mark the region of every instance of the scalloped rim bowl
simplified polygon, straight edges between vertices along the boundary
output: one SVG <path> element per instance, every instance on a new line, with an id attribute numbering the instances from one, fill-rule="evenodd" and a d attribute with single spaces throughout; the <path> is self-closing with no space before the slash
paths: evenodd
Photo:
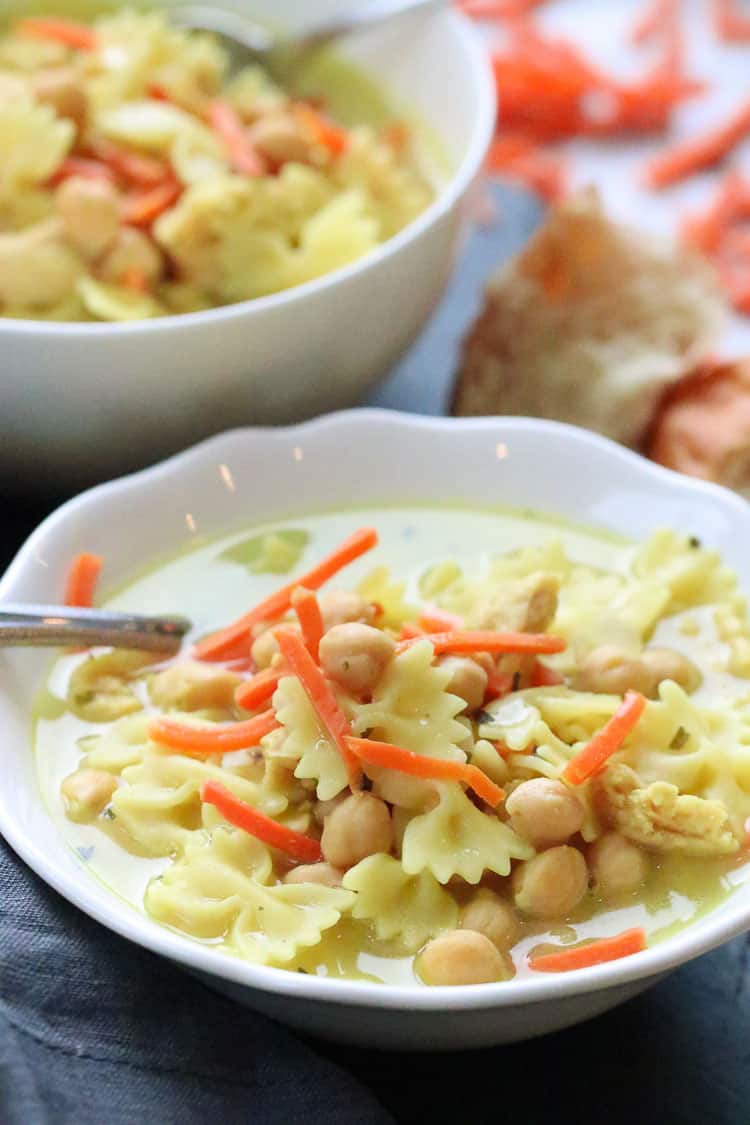
<path id="1" fill-rule="evenodd" d="M 355 504 L 462 502 L 475 508 L 511 502 L 590 525 L 604 526 L 639 540 L 660 525 L 672 525 L 717 548 L 750 589 L 750 566 L 745 547 L 750 531 L 750 506 L 729 491 L 673 474 L 604 439 L 573 427 L 531 419 L 499 418 L 454 421 L 362 410 L 340 413 L 292 428 L 235 430 L 212 439 L 153 468 L 84 493 L 55 512 L 30 537 L 0 583 L 0 600 L 54 602 L 60 595 L 60 578 L 71 555 L 83 544 L 108 558 L 108 582 L 118 584 L 148 561 L 187 546 L 192 537 L 184 516 L 203 535 L 213 535 L 238 525 Z M 31 700 L 43 679 L 50 658 L 37 651 L 0 652 L 0 720 L 6 764 L 0 792 L 0 828 L 11 845 L 41 877 L 83 910 L 118 933 L 203 975 L 213 986 L 296 1027 L 349 1042 L 416 1049 L 477 1046 L 524 1038 L 570 1025 L 632 996 L 672 969 L 750 928 L 750 884 L 740 888 L 717 908 L 670 939 L 634 957 L 561 976 L 477 986 L 427 989 L 318 978 L 245 963 L 165 930 L 118 899 L 86 872 L 82 861 L 61 841 L 37 789 L 29 738 Z M 233 489 L 226 487 L 226 467 L 230 469 Z"/>

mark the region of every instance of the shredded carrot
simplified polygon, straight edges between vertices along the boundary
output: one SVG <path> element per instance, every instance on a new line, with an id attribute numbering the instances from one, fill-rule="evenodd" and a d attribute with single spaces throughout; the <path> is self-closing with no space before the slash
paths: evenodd
<path id="1" fill-rule="evenodd" d="M 288 670 L 283 666 L 274 666 L 261 671 L 249 680 L 241 684 L 236 688 L 234 697 L 236 705 L 248 711 L 253 711 L 269 701 L 272 697 L 282 677 L 289 674 Z"/>
<path id="2" fill-rule="evenodd" d="M 228 822 L 301 863 L 316 863 L 322 860 L 321 844 L 313 838 L 293 830 L 279 823 L 236 796 L 220 782 L 209 780 L 203 783 L 200 793 L 203 803 L 212 804 Z"/>
<path id="3" fill-rule="evenodd" d="M 531 686 L 536 687 L 555 686 L 565 683 L 564 677 L 554 669 L 539 661 L 537 661 L 532 672 L 531 679 Z"/>
<path id="4" fill-rule="evenodd" d="M 513 691 L 514 676 L 499 671 L 498 669 L 494 669 L 488 673 L 487 687 L 485 693 L 485 702 L 489 702 L 503 697 Z"/>
<path id="5" fill-rule="evenodd" d="M 95 156 L 114 173 L 136 186 L 144 188 L 161 186 L 165 181 L 174 178 L 168 164 L 156 158 L 124 149 L 108 141 L 99 140 L 94 149 Z"/>
<path id="6" fill-rule="evenodd" d="M 332 122 L 329 118 L 306 103 L 301 102 L 295 104 L 293 108 L 295 116 L 312 137 L 315 143 L 323 147 L 333 156 L 340 156 L 346 151 L 349 141 L 348 132 Z"/>
<path id="7" fill-rule="evenodd" d="M 399 642 L 396 651 L 401 652 L 421 639 L 426 639 L 432 644 L 436 654 L 468 654 L 480 652 L 499 654 L 554 654 L 563 651 L 567 646 L 563 638 L 547 634 L 535 634 L 516 632 L 503 633 L 499 632 L 472 631 L 462 632 L 456 631 L 451 633 L 438 633 Z"/>
<path id="8" fill-rule="evenodd" d="M 356 758 L 347 744 L 347 737 L 352 734 L 349 722 L 339 706 L 330 684 L 312 657 L 299 634 L 288 628 L 278 628 L 274 633 L 284 658 L 291 671 L 299 680 L 322 725 L 339 750 L 346 765 L 352 790 L 358 786 L 360 773 Z"/>
<path id="9" fill-rule="evenodd" d="M 601 730 L 597 732 L 585 747 L 576 754 L 568 763 L 562 775 L 563 779 L 573 785 L 579 785 L 600 771 L 612 755 L 621 748 L 623 742 L 636 725 L 642 714 L 646 704 L 646 698 L 639 693 L 629 690 L 612 717 Z"/>
<path id="10" fill-rule="evenodd" d="M 644 928 L 636 927 L 612 937 L 592 941 L 574 948 L 566 948 L 559 951 L 530 958 L 529 966 L 532 970 L 540 972 L 565 972 L 588 967 L 615 960 L 643 951 L 648 947 Z"/>
<path id="11" fill-rule="evenodd" d="M 672 26 L 679 13 L 679 0 L 649 0 L 633 26 L 630 35 L 631 41 L 635 44 L 644 44 L 656 37 L 669 34 Z"/>
<path id="12" fill-rule="evenodd" d="M 223 660 L 229 652 L 234 652 L 239 643 L 249 647 L 250 631 L 253 625 L 280 617 L 290 608 L 292 592 L 300 585 L 312 590 L 316 590 L 347 565 L 374 547 L 378 542 L 376 530 L 369 528 L 363 528 L 354 533 L 329 555 L 309 571 L 271 595 L 232 624 L 202 640 L 195 646 L 194 655 L 198 660 Z"/>
<path id="13" fill-rule="evenodd" d="M 69 156 L 63 160 L 48 182 L 54 187 L 68 179 L 74 177 L 92 180 L 99 180 L 113 184 L 116 180 L 114 172 L 99 160 L 77 156 Z"/>
<path id="14" fill-rule="evenodd" d="M 357 758 L 371 765 L 381 766 L 426 779 L 463 781 L 490 805 L 495 808 L 504 798 L 504 791 L 479 769 L 470 764 L 427 757 L 404 748 L 387 743 L 352 736 L 347 738 L 347 746 Z"/>
<path id="15" fill-rule="evenodd" d="M 490 147 L 486 163 L 488 171 L 498 177 L 521 183 L 549 202 L 556 202 L 563 198 L 567 190 L 565 169 L 562 159 L 555 154 L 542 150 L 535 141 L 512 134 L 506 134 L 495 138 Z"/>
<path id="16" fill-rule="evenodd" d="M 233 169 L 239 173 L 253 177 L 264 175 L 268 170 L 265 160 L 252 144 L 241 119 L 229 102 L 222 100 L 216 100 L 211 103 L 208 109 L 208 116 L 211 126 L 225 144 Z"/>
<path id="17" fill-rule="evenodd" d="M 381 140 L 395 151 L 401 153 L 407 147 L 410 137 L 410 132 L 409 128 L 405 123 L 396 121 L 390 124 L 381 130 L 380 136 Z"/>
<path id="18" fill-rule="evenodd" d="M 746 100 L 728 121 L 700 137 L 677 145 L 652 160 L 645 169 L 645 181 L 647 186 L 656 189 L 671 185 L 700 171 L 715 165 L 728 156 L 733 150 L 750 132 L 750 100 Z"/>
<path id="19" fill-rule="evenodd" d="M 299 622 L 303 640 L 313 659 L 317 662 L 319 645 L 324 632 L 324 625 L 319 603 L 315 593 L 311 590 L 303 586 L 298 586 L 291 595 L 291 604 Z"/>
<path id="20" fill-rule="evenodd" d="M 688 245 L 706 254 L 710 255 L 719 250 L 721 241 L 727 229 L 738 220 L 750 217 L 750 186 L 739 173 L 733 170 L 727 173 L 719 183 L 718 191 L 703 214 L 687 216 L 681 224 L 681 238 Z"/>
<path id="21" fill-rule="evenodd" d="M 157 83 L 150 83 L 147 89 L 148 95 L 151 99 L 164 102 L 172 102 L 173 98 L 167 89 L 163 86 Z"/>
<path id="22" fill-rule="evenodd" d="M 168 179 L 156 187 L 143 191 L 135 192 L 124 201 L 121 217 L 124 224 L 139 227 L 148 227 L 162 214 L 170 208 L 179 198 L 182 192 L 182 185 L 175 179 Z"/>
<path id="23" fill-rule="evenodd" d="M 202 755 L 221 754 L 249 748 L 258 745 L 264 736 L 280 726 L 272 709 L 247 720 L 234 723 L 216 724 L 209 726 L 196 726 L 183 723 L 168 717 L 155 718 L 148 724 L 147 733 L 151 740 L 171 749 Z"/>
<path id="24" fill-rule="evenodd" d="M 73 607 L 90 608 L 93 604 L 93 600 L 96 586 L 103 563 L 103 557 L 85 552 L 79 554 L 74 558 L 67 576 L 64 599 L 64 604 Z"/>
<path id="25" fill-rule="evenodd" d="M 419 626 L 416 622 L 405 622 L 402 626 L 399 637 L 400 642 L 417 638 L 423 638 L 425 635 L 425 630 Z"/>
<path id="26" fill-rule="evenodd" d="M 458 7 L 466 15 L 475 19 L 481 19 L 514 20 L 530 14 L 533 10 L 541 5 L 546 0 L 459 0 Z"/>
<path id="27" fill-rule="evenodd" d="M 714 30 L 718 38 L 725 42 L 734 43 L 744 43 L 750 41 L 750 17 L 742 14 L 737 8 L 736 0 L 712 0 L 712 15 Z"/>
<path id="28" fill-rule="evenodd" d="M 433 607 L 419 616 L 417 624 L 422 631 L 429 633 L 439 633 L 461 629 L 464 619 L 458 615 Z"/>
<path id="29" fill-rule="evenodd" d="M 99 42 L 97 35 L 89 26 L 75 21 L 59 18 L 49 17 L 45 18 L 27 18 L 20 21 L 14 27 L 16 34 L 26 37 L 57 42 L 74 49 L 85 51 L 93 51 L 97 49 Z"/>

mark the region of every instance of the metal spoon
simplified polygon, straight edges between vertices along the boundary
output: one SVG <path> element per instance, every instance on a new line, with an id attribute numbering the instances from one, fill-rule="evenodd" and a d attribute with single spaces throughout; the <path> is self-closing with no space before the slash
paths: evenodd
<path id="1" fill-rule="evenodd" d="M 179 616 L 152 617 L 139 616 L 95 609 L 85 609 L 62 606 L 43 606 L 6 603 L 0 607 L 0 646 L 26 646 L 49 647 L 82 645 L 89 647 L 98 645 L 152 651 L 171 655 L 179 650 L 183 637 L 191 627 L 191 621 Z"/>
<path id="2" fill-rule="evenodd" d="M 169 17 L 173 25 L 189 30 L 207 31 L 217 34 L 265 66 L 271 73 L 288 75 L 291 68 L 312 53 L 348 34 L 409 13 L 445 8 L 449 0 L 370 0 L 349 10 L 307 25 L 293 35 L 286 35 L 271 30 L 247 16 L 211 4 L 193 3 L 187 1 L 170 8 Z"/>

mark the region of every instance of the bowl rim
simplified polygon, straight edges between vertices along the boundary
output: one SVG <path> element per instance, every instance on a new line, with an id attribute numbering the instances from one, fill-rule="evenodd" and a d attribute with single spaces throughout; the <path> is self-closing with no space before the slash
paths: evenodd
<path id="1" fill-rule="evenodd" d="M 114 895 L 101 901 L 93 892 L 100 882 L 83 870 L 72 873 L 57 868 L 45 851 L 24 830 L 23 823 L 0 794 L 0 831 L 11 846 L 36 873 L 72 903 L 115 932 L 194 971 L 281 996 L 360 1007 L 416 1011 L 450 1011 L 496 1009 L 557 1000 L 620 987 L 658 977 L 750 929 L 750 894 L 737 887 L 731 910 L 713 911 L 639 955 L 564 974 L 544 974 L 507 983 L 425 988 L 311 976 L 251 963 L 206 947 L 160 925 Z M 88 518 L 115 494 L 155 489 L 178 474 L 184 465 L 203 460 L 216 461 L 216 452 L 261 435 L 273 435 L 275 441 L 297 444 L 302 436 L 360 426 L 369 432 L 378 427 L 432 431 L 446 438 L 457 431 L 489 432 L 495 440 L 523 433 L 539 438 L 546 449 L 555 442 L 608 457 L 621 480 L 623 472 L 646 479 L 655 490 L 702 496 L 750 529 L 750 505 L 723 487 L 684 476 L 655 464 L 601 436 L 567 424 L 531 418 L 503 417 L 452 419 L 414 415 L 382 409 L 368 408 L 342 411 L 287 427 L 245 427 L 226 431 L 150 467 L 87 490 L 55 510 L 32 532 L 0 580 L 0 601 L 34 559 L 44 541 L 83 508 Z"/>
<path id="2" fill-rule="evenodd" d="M 495 127 L 497 100 L 488 52 L 477 29 L 469 18 L 457 11 L 447 9 L 425 13 L 425 18 L 440 19 L 449 22 L 457 50 L 463 52 L 476 91 L 478 110 L 474 118 L 465 155 L 427 208 L 400 231 L 355 261 L 301 284 L 272 294 L 195 312 L 173 314 L 140 321 L 105 323 L 50 321 L 19 318 L 0 318 L 0 335 L 84 337 L 104 335 L 118 337 L 174 331 L 183 326 L 187 328 L 215 325 L 244 316 L 276 310 L 347 283 L 355 275 L 377 266 L 387 258 L 406 249 L 452 210 L 471 185 L 481 168 Z"/>

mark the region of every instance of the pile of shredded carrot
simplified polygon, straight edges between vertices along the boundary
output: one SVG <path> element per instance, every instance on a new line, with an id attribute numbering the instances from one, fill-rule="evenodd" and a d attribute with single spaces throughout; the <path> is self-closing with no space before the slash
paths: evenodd
<path id="1" fill-rule="evenodd" d="M 634 48 L 649 46 L 658 52 L 657 62 L 639 80 L 626 83 L 593 65 L 574 42 L 547 34 L 532 19 L 543 0 L 455 0 L 459 9 L 471 18 L 499 25 L 504 43 L 493 51 L 492 61 L 498 97 L 497 131 L 485 164 L 490 175 L 522 183 L 546 202 L 559 202 L 568 191 L 568 168 L 564 144 L 576 138 L 616 138 L 634 134 L 670 134 L 675 112 L 685 100 L 701 94 L 707 86 L 686 74 L 681 0 L 645 0 L 628 38 Z M 685 241 L 712 258 L 735 309 L 750 315 L 750 233 L 744 225 L 750 215 L 747 187 L 737 192 L 737 177 L 729 175 L 704 216 L 691 217 L 684 225 Z M 649 190 L 662 190 L 706 170 L 721 166 L 750 133 L 750 98 L 744 97 L 733 111 L 701 135 L 669 144 L 643 168 L 643 185 Z M 717 40 L 733 44 L 750 42 L 750 12 L 743 14 L 736 0 L 706 0 Z"/>

